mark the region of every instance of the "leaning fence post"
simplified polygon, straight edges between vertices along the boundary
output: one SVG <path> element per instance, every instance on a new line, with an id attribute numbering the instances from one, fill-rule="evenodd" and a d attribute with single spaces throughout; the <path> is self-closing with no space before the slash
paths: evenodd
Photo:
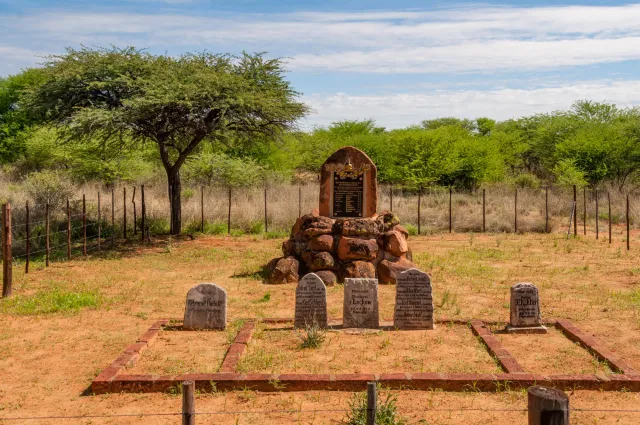
<path id="1" fill-rule="evenodd" d="M 422 187 L 420 186 L 418 190 L 418 212 L 417 210 L 418 217 L 417 230 L 419 236 L 421 233 L 421 199 Z"/>
<path id="2" fill-rule="evenodd" d="M 538 386 L 533 386 L 528 388 L 527 392 L 528 396 L 528 425 L 569 425 L 569 398 L 565 393 L 557 389 Z"/>
<path id="3" fill-rule="evenodd" d="M 45 207 L 45 216 L 46 214 L 45 221 L 46 230 L 45 245 L 45 264 L 48 268 L 50 261 L 50 205 L 48 200 Z"/>
<path id="4" fill-rule="evenodd" d="M 114 187 L 112 187 L 111 194 L 111 214 L 112 234 L 112 248 L 115 247 L 115 198 Z"/>
<path id="5" fill-rule="evenodd" d="M 366 425 L 375 425 L 376 421 L 376 407 L 377 403 L 376 384 L 375 382 L 368 382 L 367 389 L 367 410 Z"/>
<path id="6" fill-rule="evenodd" d="M 83 194 L 83 210 L 82 214 L 83 230 L 83 255 L 86 256 L 87 254 L 87 236 L 86 215 L 86 203 L 85 194 Z"/>
<path id="7" fill-rule="evenodd" d="M 127 210 L 126 206 L 127 202 L 126 197 L 126 187 L 123 187 L 123 238 L 126 242 L 127 236 Z"/>
<path id="8" fill-rule="evenodd" d="M 5 298 L 10 297 L 12 293 L 12 266 L 13 262 L 12 255 L 12 238 L 11 215 L 11 205 L 7 203 L 3 205 L 3 212 L 2 216 L 3 224 L 2 240 L 3 250 L 3 287 L 2 296 Z"/>
<path id="9" fill-rule="evenodd" d="M 29 203 L 27 200 L 26 205 L 26 222 L 25 226 L 26 234 L 26 246 L 25 267 L 25 274 L 28 274 L 29 270 L 30 254 L 30 212 Z"/>
<path id="10" fill-rule="evenodd" d="M 182 425 L 195 425 L 195 406 L 194 385 L 194 381 L 184 381 L 182 384 Z"/>
<path id="11" fill-rule="evenodd" d="M 583 189 L 583 234 L 585 237 L 587 233 L 586 229 L 587 213 L 586 193 L 586 185 Z"/>
<path id="12" fill-rule="evenodd" d="M 71 260 L 71 220 L 70 203 L 68 197 L 67 199 L 67 203 L 66 207 L 67 213 L 67 227 L 66 231 L 67 235 L 67 239 L 66 243 L 67 249 L 67 260 Z"/>
<path id="13" fill-rule="evenodd" d="M 450 185 L 449 190 L 449 233 L 452 233 L 452 188 Z"/>
<path id="14" fill-rule="evenodd" d="M 626 200 L 626 238 L 627 250 L 630 250 L 630 224 L 629 203 L 629 196 L 627 193 Z"/>
<path id="15" fill-rule="evenodd" d="M 134 235 L 137 235 L 137 211 L 135 199 L 136 191 L 136 186 L 134 186 L 133 189 L 132 201 L 131 201 L 133 205 L 133 229 Z"/>
<path id="16" fill-rule="evenodd" d="M 610 194 L 611 193 L 607 192 L 608 206 L 608 222 L 609 240 L 609 244 L 613 243 L 612 242 L 612 226 L 611 207 Z"/>
<path id="17" fill-rule="evenodd" d="M 144 242 L 145 240 L 145 233 L 147 233 L 146 224 L 145 225 L 146 209 L 145 194 L 144 189 L 144 185 L 141 185 L 141 241 Z"/>
<path id="18" fill-rule="evenodd" d="M 573 209 L 572 216 L 574 223 L 573 222 L 574 232 L 574 237 L 577 237 L 577 186 L 573 184 L 573 203 L 574 207 Z"/>
<path id="19" fill-rule="evenodd" d="M 486 191 L 483 187 L 482 210 L 482 229 L 483 233 L 486 232 Z"/>
<path id="20" fill-rule="evenodd" d="M 596 236 L 596 240 L 600 239 L 599 238 L 599 198 L 597 188 L 595 191 L 595 212 L 596 218 L 595 216 Z"/>
<path id="21" fill-rule="evenodd" d="M 231 208 L 232 200 L 231 187 L 229 187 L 228 190 L 228 232 L 229 236 L 231 232 Z"/>

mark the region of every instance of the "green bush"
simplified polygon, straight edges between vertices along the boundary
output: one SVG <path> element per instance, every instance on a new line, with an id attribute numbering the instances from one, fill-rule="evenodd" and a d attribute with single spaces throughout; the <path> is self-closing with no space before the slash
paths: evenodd
<path id="1" fill-rule="evenodd" d="M 527 173 L 522 173 L 514 178 L 514 182 L 515 186 L 519 188 L 534 189 L 538 189 L 540 186 L 540 179 L 533 174 Z"/>
<path id="2" fill-rule="evenodd" d="M 43 204 L 48 203 L 59 206 L 65 203 L 67 198 L 72 198 L 75 193 L 75 189 L 68 177 L 56 171 L 45 170 L 47 171 L 30 173 L 25 181 L 25 189 L 33 201 L 37 204 Z"/>
<path id="3" fill-rule="evenodd" d="M 149 228 L 150 235 L 155 235 L 168 234 L 170 230 L 170 225 L 168 219 L 164 218 L 147 217 L 145 221 L 145 225 Z"/>
<path id="4" fill-rule="evenodd" d="M 407 234 L 408 232 L 410 236 L 416 236 L 418 233 L 418 226 L 414 226 L 413 224 L 408 224 L 408 223 L 403 225 L 406 230 L 407 228 Z"/>
<path id="5" fill-rule="evenodd" d="M 405 425 L 406 421 L 402 417 L 398 416 L 396 407 L 397 397 L 388 392 L 385 394 L 379 394 L 378 399 L 378 403 L 376 407 L 376 425 Z M 346 416 L 341 422 L 342 425 L 366 425 L 367 397 L 367 392 L 355 393 L 349 403 L 349 411 Z"/>

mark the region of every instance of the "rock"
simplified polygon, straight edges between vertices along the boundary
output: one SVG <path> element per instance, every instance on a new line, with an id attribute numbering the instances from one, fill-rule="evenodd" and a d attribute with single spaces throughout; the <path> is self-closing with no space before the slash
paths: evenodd
<path id="1" fill-rule="evenodd" d="M 330 253 L 326 252 L 321 252 L 305 251 L 302 255 L 302 259 L 311 271 L 326 270 L 331 270 L 335 269 L 336 265 L 335 261 L 333 257 Z"/>
<path id="2" fill-rule="evenodd" d="M 285 257 L 292 256 L 300 256 L 303 251 L 307 248 L 308 242 L 303 238 L 295 237 L 297 238 L 291 238 L 282 243 L 282 250 Z"/>
<path id="3" fill-rule="evenodd" d="M 332 235 L 320 235 L 311 239 L 309 243 L 309 247 L 312 251 L 325 252 L 331 252 L 333 248 L 333 244 L 334 240 Z"/>
<path id="4" fill-rule="evenodd" d="M 376 271 L 375 267 L 371 262 L 363 261 L 354 261 L 352 262 L 347 262 L 342 264 L 340 268 L 340 274 L 341 280 L 348 278 L 376 278 Z"/>
<path id="5" fill-rule="evenodd" d="M 384 234 L 385 244 L 384 249 L 388 252 L 397 257 L 401 257 L 408 252 L 408 245 L 406 240 L 402 233 L 395 231 L 391 231 Z"/>
<path id="6" fill-rule="evenodd" d="M 378 278 L 380 283 L 385 283 L 396 284 L 398 274 L 405 271 L 416 267 L 413 263 L 405 258 L 401 258 L 396 261 L 391 261 L 386 259 L 381 261 L 377 266 Z"/>
<path id="7" fill-rule="evenodd" d="M 370 261 L 376 258 L 378 250 L 378 246 L 375 239 L 360 239 L 341 236 L 339 239 L 337 247 L 337 252 L 339 260 L 366 260 Z"/>
<path id="8" fill-rule="evenodd" d="M 397 225 L 392 228 L 392 231 L 400 232 L 408 241 L 409 238 L 409 234 L 406 228 L 401 225 Z"/>
<path id="9" fill-rule="evenodd" d="M 297 283 L 299 279 L 299 263 L 297 259 L 293 257 L 287 257 L 283 258 L 276 258 L 271 261 L 267 267 L 268 273 L 267 283 L 274 284 Z"/>
<path id="10" fill-rule="evenodd" d="M 345 236 L 354 236 L 366 238 L 367 237 L 375 237 L 380 233 L 382 226 L 381 222 L 368 218 L 338 218 L 334 224 L 333 229 L 334 234 Z"/>
<path id="11" fill-rule="evenodd" d="M 391 230 L 394 226 L 399 225 L 400 221 L 398 217 L 394 213 L 390 211 L 383 211 L 376 219 L 376 221 L 380 222 L 382 227 L 382 231 L 386 232 Z"/>
<path id="12" fill-rule="evenodd" d="M 333 220 L 328 217 L 308 215 L 307 214 L 304 218 L 302 225 L 302 230 L 304 234 L 310 237 L 325 234 L 332 234 Z"/>
<path id="13" fill-rule="evenodd" d="M 316 271 L 315 274 L 322 279 L 322 280 L 326 286 L 332 286 L 336 284 L 337 282 L 337 277 L 335 273 L 329 270 L 323 270 L 319 271 Z"/>

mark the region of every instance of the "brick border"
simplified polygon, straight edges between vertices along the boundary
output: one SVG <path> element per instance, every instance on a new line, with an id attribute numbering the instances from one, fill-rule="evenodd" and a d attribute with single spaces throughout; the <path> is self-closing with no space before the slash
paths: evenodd
<path id="1" fill-rule="evenodd" d="M 165 392 L 180 385 L 183 380 L 195 381 L 196 389 L 203 391 L 226 391 L 244 389 L 263 391 L 293 391 L 324 390 L 363 391 L 369 381 L 377 381 L 390 388 L 417 390 L 475 391 L 488 392 L 529 387 L 540 383 L 566 390 L 574 389 L 616 391 L 624 390 L 640 392 L 640 375 L 625 361 L 607 349 L 593 337 L 586 334 L 567 320 L 560 320 L 544 323 L 558 328 L 571 340 L 578 343 L 602 361 L 607 362 L 613 370 L 623 372 L 619 374 L 556 375 L 546 376 L 527 373 L 492 333 L 486 325 L 499 323 L 476 320 L 436 320 L 440 324 L 469 325 L 473 333 L 483 341 L 490 355 L 494 357 L 505 372 L 501 374 L 417 373 L 305 374 L 293 373 L 281 374 L 239 373 L 234 372 L 255 330 L 255 319 L 248 319 L 238 332 L 228 350 L 218 373 L 205 374 L 161 375 L 128 375 L 123 373 L 127 367 L 132 367 L 146 348 L 150 346 L 169 320 L 165 319 L 156 322 L 135 343 L 128 346 L 123 353 L 93 380 L 91 388 L 94 394 L 115 393 Z M 264 324 L 291 323 L 293 319 L 263 319 Z"/>

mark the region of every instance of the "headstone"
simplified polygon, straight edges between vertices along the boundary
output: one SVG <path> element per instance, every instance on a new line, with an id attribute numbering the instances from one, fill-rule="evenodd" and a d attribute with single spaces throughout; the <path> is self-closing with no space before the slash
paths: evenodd
<path id="1" fill-rule="evenodd" d="M 302 328 L 306 325 L 310 325 L 315 321 L 321 328 L 326 328 L 328 324 L 326 286 L 320 277 L 313 273 L 309 273 L 300 280 L 296 289 L 295 319 L 293 327 Z"/>
<path id="2" fill-rule="evenodd" d="M 431 280 L 429 275 L 417 269 L 413 268 L 400 273 L 397 278 L 395 307 L 394 316 L 394 327 L 400 329 L 416 330 L 417 329 L 434 329 L 433 310 L 434 310 L 433 303 Z"/>
<path id="3" fill-rule="evenodd" d="M 365 153 L 353 147 L 346 147 L 337 151 L 326 160 L 321 169 L 320 184 L 319 215 L 333 218 L 350 217 L 362 218 L 375 216 L 377 206 L 377 167 Z"/>
<path id="4" fill-rule="evenodd" d="M 369 278 L 346 278 L 344 285 L 343 328 L 371 328 L 375 329 L 379 328 L 378 284 L 378 280 Z"/>
<path id="5" fill-rule="evenodd" d="M 543 327 L 540 309 L 539 295 L 537 287 L 531 283 L 517 283 L 511 287 L 510 306 L 510 326 L 507 327 L 507 331 L 513 333 L 546 333 L 546 327 Z"/>
<path id="6" fill-rule="evenodd" d="M 224 330 L 226 326 L 227 312 L 227 295 L 225 290 L 217 285 L 212 283 L 202 283 L 192 288 L 188 291 L 184 317 L 183 328 L 192 330 L 207 329 Z"/>

